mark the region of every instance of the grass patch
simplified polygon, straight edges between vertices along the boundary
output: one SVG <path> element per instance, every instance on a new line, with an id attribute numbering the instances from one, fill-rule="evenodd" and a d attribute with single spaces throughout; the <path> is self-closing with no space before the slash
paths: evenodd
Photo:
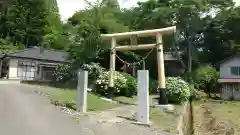
<path id="1" fill-rule="evenodd" d="M 201 101 L 195 101 L 193 102 L 194 112 L 194 124 L 195 134 L 214 135 L 216 134 L 221 135 L 231 134 L 232 135 L 236 135 L 240 134 L 240 112 L 239 114 L 240 108 L 240 102 L 232 101 L 209 100 L 203 100 Z"/>
<path id="2" fill-rule="evenodd" d="M 55 102 L 56 104 L 60 104 L 76 110 L 76 90 L 70 89 L 62 89 L 45 86 L 36 87 L 35 85 L 34 89 L 35 87 L 34 91 L 41 92 L 46 94 L 50 96 L 51 102 Z M 118 106 L 118 104 L 114 102 L 112 102 L 106 101 L 101 99 L 101 97 L 90 93 L 88 93 L 87 102 L 87 110 L 90 111 L 99 111 L 113 108 L 117 106 Z M 59 103 L 56 103 L 57 102 Z"/>
<path id="3" fill-rule="evenodd" d="M 115 97 L 114 100 L 120 102 L 128 104 L 137 104 L 137 97 L 135 96 L 131 98 L 122 96 L 117 96 L 119 97 Z"/>
<path id="4" fill-rule="evenodd" d="M 129 97 L 119 96 L 117 97 L 113 100 L 117 101 L 129 104 L 137 104 L 137 96 L 135 96 L 131 98 Z M 159 96 L 157 95 L 150 95 L 149 97 L 149 101 L 150 105 L 154 105 L 152 104 L 158 103 L 157 99 L 155 98 Z"/>
<path id="5" fill-rule="evenodd" d="M 150 108 L 150 121 L 152 121 L 158 129 L 168 132 L 177 133 L 177 126 L 179 118 L 179 114 L 174 112 L 175 113 L 164 113 L 162 112 L 158 109 L 154 108 Z"/>

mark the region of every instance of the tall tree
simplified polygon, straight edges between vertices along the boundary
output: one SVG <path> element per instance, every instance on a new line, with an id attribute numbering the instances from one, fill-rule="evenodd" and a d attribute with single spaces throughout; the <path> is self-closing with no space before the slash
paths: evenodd
<path id="1" fill-rule="evenodd" d="M 43 40 L 44 31 L 44 27 L 45 27 L 47 23 L 46 19 L 47 15 L 47 9 L 43 0 L 15 0 L 11 7 L 10 8 L 7 17 L 7 23 L 10 34 L 14 43 L 21 43 L 26 45 L 27 46 L 33 46 L 40 45 Z"/>
<path id="2" fill-rule="evenodd" d="M 234 54 L 234 48 L 235 46 L 240 44 L 240 41 L 238 37 L 240 29 L 238 23 L 240 20 L 240 8 L 239 7 L 235 7 L 231 8 L 225 9 L 220 12 L 210 21 L 208 23 L 205 27 L 204 32 L 204 41 L 201 46 L 203 51 L 202 50 L 201 57 L 204 61 L 201 62 L 208 62 L 212 64 L 215 64 L 220 61 Z"/>
<path id="3" fill-rule="evenodd" d="M 67 41 L 67 37 L 63 35 L 64 31 L 63 30 L 63 25 L 60 19 L 59 10 L 57 5 L 57 1 L 55 0 L 45 0 L 45 4 L 47 8 L 47 23 L 45 27 L 45 33 L 43 43 L 44 46 L 47 47 L 57 49 L 64 49 L 65 46 L 67 46 L 66 39 Z"/>
<path id="4" fill-rule="evenodd" d="M 205 37 L 203 32 L 208 23 L 212 21 L 215 15 L 224 10 L 233 7 L 234 4 L 232 0 L 222 0 L 216 1 L 212 0 L 208 1 L 204 0 L 173 0 L 169 1 L 159 0 L 150 0 L 146 2 L 139 3 L 139 7 L 137 7 L 127 11 L 124 17 L 129 19 L 124 19 L 131 29 L 136 29 L 140 30 L 145 29 L 152 29 L 175 25 L 177 26 L 178 34 L 177 44 L 176 47 L 181 51 L 185 52 L 184 54 L 189 60 L 185 62 L 189 64 L 189 72 L 192 68 L 192 61 L 198 62 L 199 60 L 197 57 L 198 52 L 202 50 L 202 45 L 204 41 L 204 37 Z M 173 39 L 165 37 L 164 43 L 164 49 L 167 50 L 172 49 Z"/>
<path id="5" fill-rule="evenodd" d="M 117 16 L 119 15 L 121 11 L 113 6 L 111 6 L 111 2 L 113 1 L 104 0 L 94 5 L 90 5 L 90 7 L 92 7 L 87 10 L 83 10 L 76 13 L 70 18 L 69 19 L 69 23 L 73 25 L 80 25 L 84 23 L 85 22 L 90 22 L 96 26 L 102 33 L 106 33 L 121 32 L 128 31 L 128 27 L 124 25 L 120 19 L 115 16 Z"/>
<path id="6" fill-rule="evenodd" d="M 6 24 L 7 20 L 7 15 L 9 7 L 11 7 L 12 3 L 13 5 L 13 0 L 1 0 L 0 3 L 0 35 L 1 35 L 0 37 L 2 38 L 6 38 L 8 35 L 8 31 L 7 22 Z"/>

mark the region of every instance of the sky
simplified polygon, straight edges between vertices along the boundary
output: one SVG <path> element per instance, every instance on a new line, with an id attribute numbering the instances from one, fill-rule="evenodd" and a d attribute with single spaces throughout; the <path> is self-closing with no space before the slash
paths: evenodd
<path id="1" fill-rule="evenodd" d="M 79 10 L 84 8 L 85 6 L 85 4 L 84 0 L 57 0 L 60 13 L 62 20 L 65 20 L 72 16 L 75 12 Z M 136 6 L 138 1 L 147 1 L 145 0 L 118 0 L 121 7 L 123 8 L 127 8 L 131 7 Z M 97 0 L 89 0 L 87 1 L 91 1 L 93 2 Z"/>
<path id="2" fill-rule="evenodd" d="M 61 17 L 61 18 L 64 22 L 66 20 L 70 17 L 77 11 L 83 9 L 85 6 L 84 0 L 57 0 L 60 13 Z M 133 7 L 137 5 L 137 2 L 142 1 L 140 2 L 146 1 L 148 0 L 118 0 L 121 7 L 122 8 L 126 8 Z M 239 4 L 240 6 L 240 0 L 234 0 L 238 6 Z M 93 2 L 97 0 L 89 0 L 87 1 L 91 1 Z"/>

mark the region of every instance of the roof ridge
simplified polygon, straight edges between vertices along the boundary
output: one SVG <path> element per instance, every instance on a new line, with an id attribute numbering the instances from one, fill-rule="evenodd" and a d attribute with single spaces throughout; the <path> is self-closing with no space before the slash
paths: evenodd
<path id="1" fill-rule="evenodd" d="M 58 61 L 65 61 L 68 55 L 68 52 L 61 51 L 57 50 L 44 48 L 40 47 L 32 47 L 30 48 L 31 47 L 18 51 L 7 54 L 5 54 L 5 56 L 12 57 L 26 58 L 37 59 L 47 60 Z"/>
<path id="2" fill-rule="evenodd" d="M 45 50 L 58 52 L 66 52 L 67 54 L 67 51 L 63 50 L 58 50 L 52 49 L 42 48 Z"/>
<path id="3" fill-rule="evenodd" d="M 25 48 L 25 49 L 14 52 L 8 53 L 5 54 L 8 55 L 19 53 L 26 51 L 35 49 L 39 49 L 41 47 L 37 46 L 38 47 L 34 46 L 30 48 Z M 62 52 L 66 52 L 67 54 L 67 51 L 61 50 L 57 50 L 51 49 L 43 48 L 44 50 L 49 51 Z"/>
<path id="4" fill-rule="evenodd" d="M 226 58 L 225 58 L 222 60 L 216 63 L 215 65 L 219 65 L 225 62 L 226 61 L 230 60 L 230 59 L 235 57 L 238 56 L 239 58 L 240 54 L 236 53 L 238 54 L 234 54 Z"/>

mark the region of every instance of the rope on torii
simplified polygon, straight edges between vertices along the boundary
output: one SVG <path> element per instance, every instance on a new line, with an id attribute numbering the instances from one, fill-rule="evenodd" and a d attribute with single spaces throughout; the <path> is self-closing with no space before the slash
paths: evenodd
<path id="1" fill-rule="evenodd" d="M 153 51 L 154 51 L 155 47 L 151 49 L 146 55 L 147 56 L 145 56 L 140 60 L 136 62 L 133 62 L 131 63 L 124 60 L 118 55 L 116 53 L 116 56 L 120 61 L 128 66 L 132 66 L 139 65 L 142 63 L 144 63 L 144 62 L 150 55 Z"/>

